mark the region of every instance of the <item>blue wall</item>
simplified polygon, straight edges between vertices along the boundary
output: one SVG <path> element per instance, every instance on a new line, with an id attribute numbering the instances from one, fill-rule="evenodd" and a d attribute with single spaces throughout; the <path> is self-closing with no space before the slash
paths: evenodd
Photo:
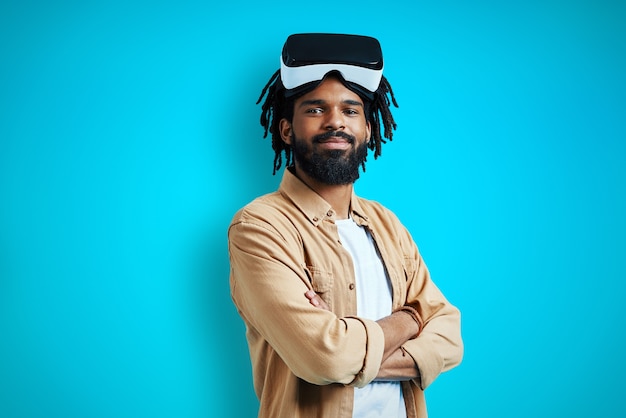
<path id="1" fill-rule="evenodd" d="M 427 392 L 432 417 L 528 417 L 584 416 L 623 417 L 626 413 L 622 379 L 625 373 L 626 283 L 626 7 L 612 1 L 478 1 L 318 3 L 277 1 L 269 3 L 156 1 L 48 2 L 8 0 L 0 4 L 0 417 L 172 417 L 255 416 L 256 408 L 243 329 L 229 296 L 226 228 L 234 211 L 257 195 L 273 190 L 280 179 L 271 175 L 273 152 L 258 123 L 257 95 L 278 64 L 279 51 L 288 33 L 312 31 L 359 33 L 379 37 L 386 55 L 386 70 L 401 106 L 395 114 L 400 127 L 377 161 L 371 159 L 356 191 L 393 209 L 411 230 L 439 286 L 462 311 L 466 354 L 463 364 L 435 382 Z"/>

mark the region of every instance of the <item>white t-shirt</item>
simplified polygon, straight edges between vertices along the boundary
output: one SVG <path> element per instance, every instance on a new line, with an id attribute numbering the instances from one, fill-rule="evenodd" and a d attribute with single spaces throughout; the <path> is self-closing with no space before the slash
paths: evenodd
<path id="1" fill-rule="evenodd" d="M 378 320 L 391 314 L 392 306 L 392 300 L 391 285 L 381 258 L 372 237 L 364 227 L 360 227 L 352 219 L 336 220 L 339 236 L 342 244 L 352 257 L 356 279 L 357 303 L 357 316 L 373 320 Z M 406 418 L 406 410 L 400 382 L 393 381 L 385 382 L 374 381 L 362 388 L 355 388 L 353 418 L 378 418 L 383 417 L 396 418 Z"/>

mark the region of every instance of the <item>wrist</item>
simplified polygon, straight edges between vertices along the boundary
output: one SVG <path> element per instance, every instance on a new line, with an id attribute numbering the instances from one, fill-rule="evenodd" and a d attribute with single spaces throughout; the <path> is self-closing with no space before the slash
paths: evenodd
<path id="1" fill-rule="evenodd" d="M 421 317 L 416 309 L 408 305 L 404 305 L 396 310 L 394 312 L 401 312 L 407 314 L 412 320 L 416 326 L 416 332 L 412 335 L 411 339 L 416 338 L 422 330 L 422 322 Z"/>

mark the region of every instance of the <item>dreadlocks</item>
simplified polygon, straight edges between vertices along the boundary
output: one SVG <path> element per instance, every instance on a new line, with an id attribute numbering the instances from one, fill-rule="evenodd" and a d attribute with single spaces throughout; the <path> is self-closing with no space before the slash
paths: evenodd
<path id="1" fill-rule="evenodd" d="M 262 91 L 257 103 L 258 105 L 267 93 L 266 98 L 262 105 L 262 110 L 260 122 L 264 130 L 264 139 L 270 132 L 272 137 L 272 147 L 275 152 L 273 175 L 279 170 L 283 162 L 282 152 L 285 152 L 285 167 L 293 164 L 291 147 L 282 140 L 280 135 L 279 124 L 282 117 L 292 122 L 295 101 L 298 96 L 286 98 L 285 91 L 280 78 L 280 70 L 277 70 L 272 76 Z M 382 144 L 387 142 L 384 137 L 391 141 L 393 137 L 393 132 L 397 127 L 390 110 L 390 105 L 398 106 L 391 87 L 386 78 L 382 76 L 380 84 L 371 101 L 359 94 L 364 103 L 365 117 L 372 125 L 372 135 L 367 147 L 374 152 L 374 159 L 380 157 Z M 384 131 L 381 137 L 381 121 Z M 361 166 L 365 172 L 365 161 Z"/>

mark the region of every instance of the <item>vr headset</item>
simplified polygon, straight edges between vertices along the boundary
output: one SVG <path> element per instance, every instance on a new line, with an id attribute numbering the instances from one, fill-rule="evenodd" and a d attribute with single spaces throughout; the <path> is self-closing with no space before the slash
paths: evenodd
<path id="1" fill-rule="evenodd" d="M 349 87 L 371 99 L 378 88 L 382 77 L 383 65 L 382 51 L 379 43 L 375 38 L 357 35 L 315 33 L 291 34 L 283 45 L 280 73 L 282 83 L 286 90 L 285 96 L 289 97 L 313 88 L 330 72 L 338 72 Z"/>

